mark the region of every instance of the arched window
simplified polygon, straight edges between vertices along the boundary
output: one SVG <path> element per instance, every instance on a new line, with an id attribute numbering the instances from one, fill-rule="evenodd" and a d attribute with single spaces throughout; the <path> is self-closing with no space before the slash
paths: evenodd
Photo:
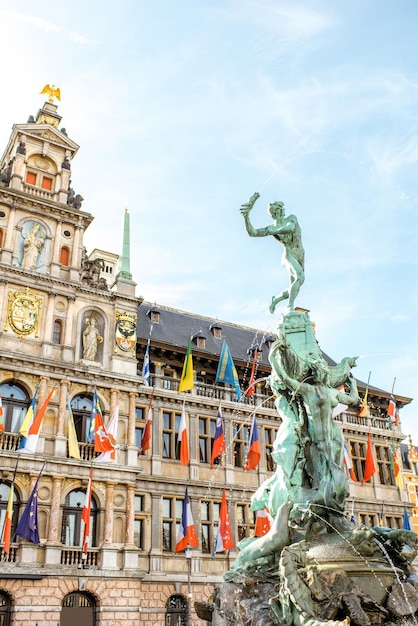
<path id="1" fill-rule="evenodd" d="M 71 402 L 71 406 L 73 414 L 75 427 L 78 441 L 81 442 L 89 442 L 90 428 L 90 423 L 93 406 L 93 395 L 80 394 L 75 396 Z"/>
<path id="2" fill-rule="evenodd" d="M 61 344 L 62 328 L 62 324 L 61 320 L 54 320 L 53 331 L 53 335 L 52 340 L 54 344 Z"/>
<path id="3" fill-rule="evenodd" d="M 167 601 L 166 606 L 166 619 L 165 626 L 187 626 L 188 622 L 188 605 L 186 599 L 181 594 L 176 594 L 171 596 Z"/>
<path id="4" fill-rule="evenodd" d="M 10 623 L 11 605 L 10 597 L 4 592 L 0 592 L 0 626 L 9 626 Z"/>
<path id="5" fill-rule="evenodd" d="M 96 622 L 96 604 L 94 599 L 90 594 L 81 592 L 74 592 L 65 596 L 62 603 L 60 626 L 74 626 L 74 624 L 78 624 L 80 626 L 95 626 Z"/>
<path id="6" fill-rule="evenodd" d="M 64 246 L 61 248 L 60 255 L 60 264 L 66 266 L 70 265 L 69 264 L 70 252 L 68 247 Z"/>
<path id="7" fill-rule="evenodd" d="M 19 432 L 22 423 L 30 403 L 30 400 L 25 390 L 14 381 L 0 384 L 0 395 L 2 396 L 3 416 L 5 432 L 9 432 L 13 433 Z"/>
<path id="8" fill-rule="evenodd" d="M 5 520 L 11 486 L 11 482 L 0 481 L 0 528 L 4 529 Z M 15 489 L 14 489 L 12 509 L 12 515 L 11 538 L 13 538 L 16 525 L 17 525 L 20 501 Z M 1 612 L 0 615 L 0 625 L 2 625 L 1 618 Z"/>
<path id="9" fill-rule="evenodd" d="M 72 490 L 65 498 L 63 513 L 61 535 L 61 543 L 67 546 L 81 546 L 83 537 L 84 524 L 81 519 L 82 511 L 86 501 L 86 489 Z M 97 546 L 97 505 L 93 494 L 91 500 L 91 505 L 89 545 L 93 547 Z"/>

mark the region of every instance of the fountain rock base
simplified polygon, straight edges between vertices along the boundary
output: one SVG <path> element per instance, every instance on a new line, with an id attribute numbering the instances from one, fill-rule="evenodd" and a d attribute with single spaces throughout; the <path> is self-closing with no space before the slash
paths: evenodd
<path id="1" fill-rule="evenodd" d="M 226 574 L 227 580 L 216 589 L 210 623 L 214 626 L 321 626 L 344 626 L 351 623 L 360 626 L 380 626 L 392 624 L 417 624 L 418 596 L 418 578 L 410 564 L 411 556 L 410 543 L 415 544 L 414 533 L 383 528 L 375 529 L 361 527 L 345 538 L 332 533 L 315 541 L 302 541 L 283 548 L 274 567 L 270 568 L 268 575 L 263 570 L 259 577 L 232 570 Z M 384 554 L 380 549 L 384 541 Z"/>

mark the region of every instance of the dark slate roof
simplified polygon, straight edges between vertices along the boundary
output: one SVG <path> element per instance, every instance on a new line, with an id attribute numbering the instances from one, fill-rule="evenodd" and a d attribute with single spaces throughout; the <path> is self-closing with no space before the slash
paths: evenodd
<path id="1" fill-rule="evenodd" d="M 191 336 L 201 335 L 206 339 L 205 348 L 198 348 L 199 353 L 217 358 L 220 354 L 224 338 L 236 365 L 240 362 L 247 364 L 252 357 L 250 353 L 252 348 L 257 346 L 262 349 L 261 365 L 269 366 L 268 355 L 269 349 L 265 343 L 267 339 L 273 340 L 277 337 L 262 330 L 242 326 L 228 322 L 199 315 L 148 302 L 142 302 L 138 308 L 137 334 L 139 340 L 147 341 L 151 326 L 150 312 L 155 311 L 159 313 L 159 323 L 153 325 L 151 343 L 166 344 L 176 348 L 185 353 Z M 379 388 L 369 385 L 369 393 L 389 397 L 390 393 Z M 214 337 L 211 329 L 215 326 L 220 327 L 222 331 L 222 338 L 218 339 Z M 329 365 L 336 365 L 335 361 L 325 353 L 321 352 Z M 359 386 L 366 389 L 366 382 L 357 379 Z M 402 398 L 403 403 L 411 402 L 411 398 Z"/>

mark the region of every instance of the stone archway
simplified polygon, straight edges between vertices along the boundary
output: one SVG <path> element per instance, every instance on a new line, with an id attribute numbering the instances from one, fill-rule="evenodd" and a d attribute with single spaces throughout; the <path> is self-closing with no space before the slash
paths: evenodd
<path id="1" fill-rule="evenodd" d="M 94 598 L 89 594 L 77 591 L 69 594 L 64 597 L 62 604 L 60 620 L 60 626 L 74 626 L 75 623 L 78 626 L 96 626 L 96 604 Z"/>
<path id="2" fill-rule="evenodd" d="M 0 626 L 9 626 L 10 622 L 11 604 L 9 596 L 4 593 L 0 591 Z"/>
<path id="3" fill-rule="evenodd" d="M 188 622 L 188 604 L 186 600 L 183 595 L 178 594 L 174 594 L 167 600 L 166 607 L 166 619 L 165 626 L 187 626 Z"/>

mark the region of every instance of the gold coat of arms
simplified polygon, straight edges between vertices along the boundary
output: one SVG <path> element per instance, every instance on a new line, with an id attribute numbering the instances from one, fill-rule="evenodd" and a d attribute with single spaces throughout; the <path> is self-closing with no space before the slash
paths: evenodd
<path id="1" fill-rule="evenodd" d="M 8 331 L 8 326 L 17 334 L 22 337 L 30 334 L 35 331 L 35 337 L 39 336 L 38 324 L 39 324 L 40 311 L 42 304 L 42 299 L 29 292 L 29 288 L 26 288 L 25 291 L 9 292 L 8 301 L 8 309 L 7 322 L 4 330 Z"/>
<path id="2" fill-rule="evenodd" d="M 122 351 L 127 352 L 133 350 L 135 346 L 137 336 L 136 329 L 137 315 L 129 312 L 120 313 L 116 311 L 116 317 L 115 340 L 118 346 Z"/>

